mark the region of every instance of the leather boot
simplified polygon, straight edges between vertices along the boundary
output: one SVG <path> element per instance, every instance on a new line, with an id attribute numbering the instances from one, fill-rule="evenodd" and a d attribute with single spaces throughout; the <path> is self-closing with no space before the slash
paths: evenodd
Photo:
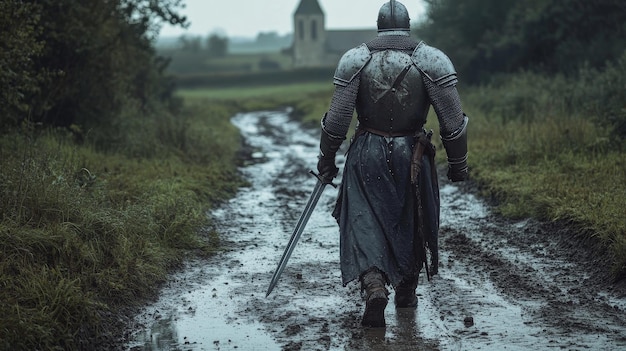
<path id="1" fill-rule="evenodd" d="M 404 278 L 401 282 L 395 289 L 395 294 L 394 301 L 397 308 L 415 308 L 417 305 L 417 300 L 416 290 L 418 282 L 418 277 L 412 277 L 410 278 Z"/>
<path id="2" fill-rule="evenodd" d="M 384 311 L 388 301 L 388 292 L 385 286 L 385 280 L 382 273 L 377 269 L 373 269 L 366 272 L 361 279 L 362 288 L 365 292 L 366 306 L 362 321 L 362 325 L 366 327 L 385 327 Z"/>

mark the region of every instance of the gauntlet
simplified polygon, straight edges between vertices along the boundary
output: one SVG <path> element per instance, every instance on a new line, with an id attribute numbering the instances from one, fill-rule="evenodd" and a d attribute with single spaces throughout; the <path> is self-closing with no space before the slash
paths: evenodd
<path id="1" fill-rule="evenodd" d="M 320 152 L 318 158 L 317 168 L 320 176 L 329 181 L 336 177 L 338 172 L 335 162 L 335 156 L 342 143 L 345 138 L 341 138 L 335 137 L 326 132 L 323 126 L 321 130 L 320 147 Z"/>
<path id="2" fill-rule="evenodd" d="M 447 175 L 449 180 L 453 182 L 464 181 L 469 178 L 469 172 L 467 162 L 468 157 L 467 136 L 468 117 L 464 114 L 464 121 L 463 125 L 459 131 L 451 134 L 447 137 L 442 137 L 442 141 L 447 154 L 448 166 L 448 170 Z"/>

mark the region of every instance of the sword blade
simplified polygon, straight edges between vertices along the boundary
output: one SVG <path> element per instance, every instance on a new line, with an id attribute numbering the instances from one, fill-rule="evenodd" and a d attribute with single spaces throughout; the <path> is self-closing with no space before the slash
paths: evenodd
<path id="1" fill-rule="evenodd" d="M 315 186 L 303 211 L 295 227 L 293 232 L 270 282 L 266 295 L 268 297 L 276 285 L 304 229 L 321 195 L 325 187 L 329 183 L 325 183 L 319 179 Z"/>

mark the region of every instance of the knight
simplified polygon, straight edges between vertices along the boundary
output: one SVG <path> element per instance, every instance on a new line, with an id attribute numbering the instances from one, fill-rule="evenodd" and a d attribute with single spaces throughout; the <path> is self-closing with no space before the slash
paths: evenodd
<path id="1" fill-rule="evenodd" d="M 339 173 L 335 161 L 337 152 L 346 138 L 354 111 L 357 115 L 357 127 L 348 150 L 337 201 L 333 214 L 337 220 L 340 232 L 340 261 L 343 285 L 359 280 L 365 301 L 365 309 L 361 324 L 366 327 L 385 327 L 384 315 L 391 289 L 395 292 L 394 303 L 396 308 L 414 308 L 418 305 L 416 291 L 419 276 L 424 267 L 429 278 L 438 271 L 439 189 L 436 166 L 434 162 L 435 148 L 430 139 L 432 133 L 423 129 L 431 105 L 438 118 L 441 139 L 447 156 L 447 178 L 453 182 L 468 180 L 467 116 L 463 112 L 457 86 L 458 78 L 451 60 L 441 51 L 411 37 L 409 12 L 400 1 L 391 0 L 380 7 L 377 20 L 378 34 L 372 40 L 346 52 L 339 61 L 333 79 L 335 89 L 328 109 L 321 121 L 320 149 L 317 168 L 321 177 L 332 180 Z"/>

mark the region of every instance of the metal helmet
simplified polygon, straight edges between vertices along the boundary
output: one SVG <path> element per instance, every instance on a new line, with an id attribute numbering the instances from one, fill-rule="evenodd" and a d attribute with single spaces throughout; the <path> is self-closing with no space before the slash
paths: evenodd
<path id="1" fill-rule="evenodd" d="M 410 31 L 410 20 L 408 12 L 405 6 L 398 1 L 392 0 L 382 5 L 380 9 L 377 22 L 379 32 L 392 31 Z"/>

